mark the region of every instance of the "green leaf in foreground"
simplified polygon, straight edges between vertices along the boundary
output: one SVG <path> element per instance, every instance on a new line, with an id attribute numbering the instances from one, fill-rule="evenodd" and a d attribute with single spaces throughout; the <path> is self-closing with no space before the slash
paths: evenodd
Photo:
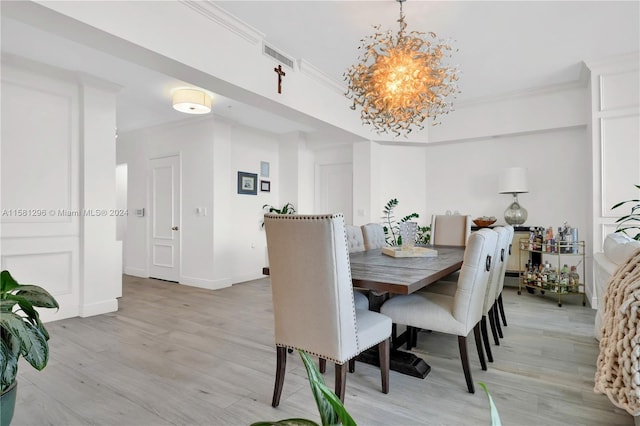
<path id="1" fill-rule="evenodd" d="M 491 414 L 491 421 L 490 425 L 493 426 L 501 426 L 501 422 L 499 414 L 492 398 L 490 394 L 486 385 L 482 382 L 478 382 L 478 384 L 482 387 L 486 394 L 488 398 L 490 406 Z"/>

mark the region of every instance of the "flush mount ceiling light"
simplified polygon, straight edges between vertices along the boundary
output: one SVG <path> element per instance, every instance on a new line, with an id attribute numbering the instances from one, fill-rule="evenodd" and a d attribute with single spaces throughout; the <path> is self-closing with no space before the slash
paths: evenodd
<path id="1" fill-rule="evenodd" d="M 207 93 L 201 90 L 195 89 L 178 89 L 173 94 L 172 98 L 173 104 L 173 108 L 181 112 L 192 114 L 205 114 L 211 112 L 211 96 Z"/>
<path id="2" fill-rule="evenodd" d="M 449 41 L 440 39 L 432 32 L 426 33 L 414 31 L 405 32 L 406 26 L 401 4 L 406 0 L 396 0 L 400 5 L 400 29 L 395 36 L 391 30 L 380 32 L 380 25 L 374 26 L 376 33 L 361 40 L 361 53 L 356 64 L 351 66 L 343 75 L 348 85 L 346 96 L 354 101 L 351 109 L 355 110 L 357 105 L 362 108 L 361 117 L 364 124 L 372 125 L 379 134 L 391 131 L 397 135 L 410 133 L 413 126 L 423 129 L 422 123 L 428 116 L 435 120 L 439 115 L 446 114 L 453 109 L 448 99 L 459 93 L 457 83 L 459 71 L 457 67 L 448 67 L 441 64 L 441 59 L 451 57 L 452 48 Z M 434 120 L 434 125 L 440 123 Z"/>

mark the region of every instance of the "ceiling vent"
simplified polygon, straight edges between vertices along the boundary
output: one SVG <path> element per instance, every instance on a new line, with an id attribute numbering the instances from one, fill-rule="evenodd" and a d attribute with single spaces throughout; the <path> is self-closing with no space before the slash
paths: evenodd
<path id="1" fill-rule="evenodd" d="M 270 46 L 263 42 L 263 52 L 264 54 L 273 58 L 280 63 L 294 70 L 294 61 L 290 58 L 274 49 Z"/>

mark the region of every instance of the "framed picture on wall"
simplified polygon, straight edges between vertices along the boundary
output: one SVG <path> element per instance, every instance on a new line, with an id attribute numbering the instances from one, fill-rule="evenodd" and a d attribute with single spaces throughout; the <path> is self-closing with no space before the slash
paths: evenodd
<path id="1" fill-rule="evenodd" d="M 261 161 L 260 164 L 260 176 L 262 177 L 266 177 L 268 178 L 270 174 L 270 164 L 269 162 Z"/>
<path id="2" fill-rule="evenodd" d="M 257 195 L 257 174 L 238 171 L 237 189 L 237 193 L 240 194 Z"/>
<path id="3" fill-rule="evenodd" d="M 260 191 L 263 192 L 270 192 L 270 181 L 261 180 L 260 183 Z"/>

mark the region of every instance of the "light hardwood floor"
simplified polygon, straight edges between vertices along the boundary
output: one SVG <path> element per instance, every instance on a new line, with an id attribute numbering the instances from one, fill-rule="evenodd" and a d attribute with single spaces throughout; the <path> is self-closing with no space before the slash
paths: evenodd
<path id="1" fill-rule="evenodd" d="M 259 420 L 276 420 L 291 417 L 304 417 L 320 421 L 297 353 L 290 355 L 280 408 L 270 407 L 276 362 L 273 334 L 271 292 L 268 279 L 261 279 L 214 292 L 167 282 L 125 276 L 119 312 L 88 318 L 75 318 L 49 323 L 51 356 L 48 367 L 40 373 L 23 363 L 20 368 L 17 406 L 13 425 L 246 425 Z M 471 336 L 469 348 L 474 382 L 486 382 L 497 405 L 504 425 L 633 425 L 632 417 L 613 406 L 605 396 L 592 392 L 598 346 L 593 336 L 594 310 L 582 306 L 580 297 L 568 298 L 560 309 L 553 298 L 525 293 L 519 297 L 513 287 L 505 287 L 504 300 L 508 323 L 501 346 L 492 346 L 495 361 L 486 372 L 481 371 Z M 467 394 L 455 337 L 421 331 L 415 351 L 433 367 L 425 381 L 391 372 L 389 395 L 380 393 L 379 369 L 357 362 L 356 372 L 347 376 L 346 406 L 359 425 L 489 425 L 488 399 L 478 386 L 475 394 Z M 326 383 L 333 385 L 333 368 L 327 368 Z"/>

